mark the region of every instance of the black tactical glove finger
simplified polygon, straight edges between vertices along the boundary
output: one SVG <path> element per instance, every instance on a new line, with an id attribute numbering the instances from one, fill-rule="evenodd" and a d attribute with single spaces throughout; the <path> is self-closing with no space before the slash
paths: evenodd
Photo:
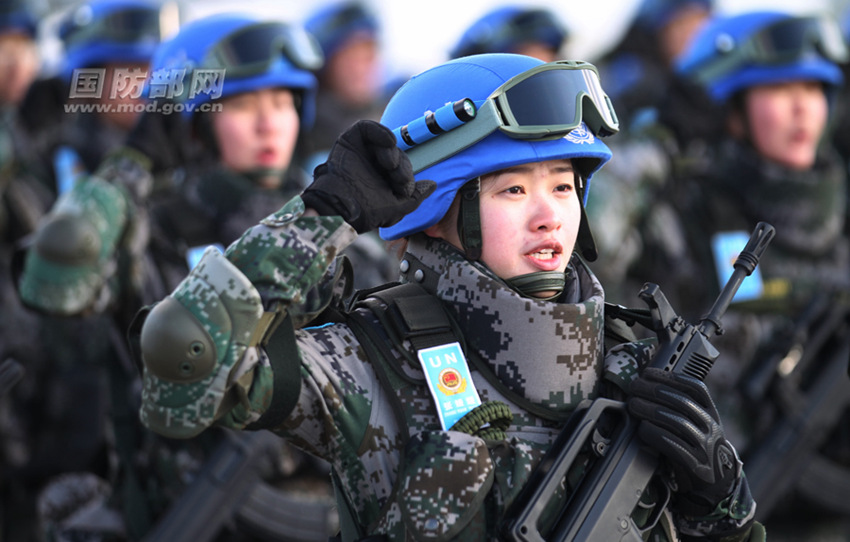
<path id="1" fill-rule="evenodd" d="M 410 161 L 404 152 L 397 147 L 393 132 L 379 123 L 369 120 L 360 120 L 339 137 L 332 147 L 326 162 L 316 167 L 312 184 L 305 189 L 301 196 L 306 206 L 325 216 L 340 216 L 360 234 L 394 224 L 417 207 L 436 187 L 436 183 L 429 180 L 415 181 Z"/>
<path id="2" fill-rule="evenodd" d="M 158 100 L 155 108 L 146 109 L 139 117 L 135 125 L 128 135 L 124 145 L 139 151 L 151 160 L 152 173 L 156 174 L 184 166 L 188 158 L 188 150 L 189 131 L 182 115 L 174 110 L 173 103 L 166 100 Z"/>
<path id="3" fill-rule="evenodd" d="M 675 477 L 678 488 L 680 507 L 688 516 L 708 515 L 731 494 L 741 474 L 741 463 L 733 446 L 726 440 L 716 408 L 704 383 L 695 378 L 648 367 L 631 385 L 632 398 L 628 401 L 629 412 L 641 421 L 638 433 L 643 442 L 667 458 Z"/>

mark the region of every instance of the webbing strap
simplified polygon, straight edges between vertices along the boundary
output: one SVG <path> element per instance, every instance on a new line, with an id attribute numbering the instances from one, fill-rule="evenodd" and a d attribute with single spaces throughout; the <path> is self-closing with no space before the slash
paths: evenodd
<path id="1" fill-rule="evenodd" d="M 388 310 L 384 312 L 374 305 L 369 305 L 388 332 L 396 334 L 393 338 L 399 343 L 404 340 L 410 340 L 416 350 L 459 341 L 451 326 L 451 322 L 440 300 L 427 292 L 421 285 L 414 283 L 406 283 L 372 294 L 372 296 L 387 304 Z"/>
<path id="2" fill-rule="evenodd" d="M 295 406 L 299 398 L 301 385 L 300 364 L 300 357 L 296 342 L 291 315 L 287 314 L 281 323 L 274 330 L 269 338 L 265 348 L 273 373 L 273 393 L 272 402 L 267 411 L 255 422 L 248 425 L 245 429 L 272 429 L 280 426 Z"/>

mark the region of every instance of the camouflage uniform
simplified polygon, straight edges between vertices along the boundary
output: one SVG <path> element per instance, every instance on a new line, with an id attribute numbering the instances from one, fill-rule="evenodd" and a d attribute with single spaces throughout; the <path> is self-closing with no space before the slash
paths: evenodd
<path id="1" fill-rule="evenodd" d="M 713 392 L 729 439 L 741 453 L 745 464 L 753 446 L 769 433 L 773 420 L 789 406 L 765 396 L 757 400 L 743 392 L 757 365 L 784 348 L 796 321 L 812 301 L 824 295 L 841 304 L 847 291 L 850 268 L 850 243 L 847 236 L 847 179 L 839 157 L 827 148 L 822 149 L 812 170 L 793 171 L 762 159 L 750 146 L 729 140 L 719 147 L 712 170 L 696 168 L 690 178 L 681 170 L 665 192 L 657 191 L 651 214 L 646 214 L 640 238 L 643 251 L 628 275 L 633 285 L 650 279 L 660 284 L 672 302 L 688 319 L 699 317 L 722 286 L 711 244 L 734 231 L 749 233 L 760 219 L 776 226 L 776 237 L 758 267 L 764 285 L 754 297 L 734 302 L 723 320 L 725 333 L 713 342 L 722 353 L 706 380 Z M 848 519 L 796 491 L 784 497 L 765 525 L 769 528 L 774 524 L 797 540 L 817 540 L 831 532 L 846 533 Z M 829 442 L 820 453 L 834 459 L 836 467 L 845 471 L 849 464 L 846 432 L 841 424 L 832 428 Z"/>
<path id="2" fill-rule="evenodd" d="M 139 540 L 184 492 L 223 437 L 217 432 L 188 441 L 168 439 L 145 430 L 136 418 L 139 402 L 140 377 L 130 358 L 124 333 L 138 308 L 163 296 L 187 273 L 186 249 L 193 244 L 229 243 L 225 232 L 233 231 L 242 215 L 252 212 L 246 204 L 228 215 L 225 208 L 192 196 L 193 183 L 175 184 L 170 176 L 152 177 L 146 157 L 126 148 L 109 156 L 94 175 L 82 178 L 55 205 L 35 236 L 34 248 L 28 253 L 19 287 L 25 303 L 44 314 L 43 338 L 54 350 L 43 381 L 52 383 L 44 406 L 34 410 L 47 412 L 37 419 L 40 438 L 27 471 L 37 472 L 42 484 L 52 477 L 42 496 L 41 527 L 50 531 L 52 539 L 93 534 L 91 525 L 75 518 L 98 501 L 97 517 L 111 518 L 117 514 L 119 524 L 99 534 Z M 278 458 L 282 468 L 264 471 L 271 478 L 290 476 L 304 465 L 302 459 L 291 455 Z M 93 494 L 72 490 L 99 477 L 110 491 Z M 227 193 L 231 204 L 260 198 L 234 198 L 233 189 Z M 78 349 L 68 349 L 68 337 L 77 338 Z M 221 175 L 209 182 L 221 188 Z M 65 454 L 54 457 L 60 448 Z"/>
<path id="3" fill-rule="evenodd" d="M 22 540 L 30 536 L 34 520 L 34 495 L 44 476 L 44 465 L 33 458 L 45 429 L 43 384 L 50 378 L 44 353 L 40 319 L 22 305 L 15 287 L 16 256 L 27 238 L 35 229 L 52 202 L 52 195 L 46 188 L 39 169 L 30 162 L 29 150 L 20 134 L 18 118 L 12 107 L 4 107 L 0 113 L 0 362 L 10 358 L 18 361 L 24 369 L 24 376 L 9 392 L 0 398 L 0 499 L 4 517 L 0 519 L 0 536 L 5 540 Z"/>
<path id="4" fill-rule="evenodd" d="M 261 188 L 248 176 L 236 173 L 221 166 L 200 168 L 190 173 L 190 177 L 176 189 L 152 194 L 149 204 L 151 217 L 151 248 L 159 273 L 163 275 L 168 289 L 172 289 L 185 277 L 187 270 L 187 250 L 213 244 L 225 247 L 237 239 L 260 219 L 278 209 L 289 199 L 303 189 L 306 180 L 303 171 L 293 166 L 285 173 L 280 187 L 272 189 Z M 344 253 L 357 270 L 355 287 L 359 289 L 380 285 L 394 279 L 397 273 L 398 259 L 390 254 L 381 240 L 374 234 L 359 237 Z"/>
<path id="5" fill-rule="evenodd" d="M 442 431 L 420 367 L 397 349 L 390 359 L 374 359 L 353 321 L 371 317 L 357 309 L 347 317 L 318 315 L 345 294 L 347 279 L 334 257 L 354 239 L 355 231 L 338 217 L 306 217 L 302 200 L 298 197 L 251 229 L 223 255 L 211 250 L 176 290 L 147 314 L 151 329 L 194 329 L 190 356 L 185 357 L 180 335 L 156 334 L 157 343 L 146 342 L 147 325 L 140 335 L 145 364 L 142 423 L 159 433 L 176 438 L 192 437 L 214 424 L 240 429 L 269 428 L 332 463 L 341 501 L 347 505 L 364 534 L 385 534 L 390 539 L 493 539 L 498 521 L 557 434 L 559 427 L 581 400 L 597 397 L 603 388 L 623 388 L 655 349 L 639 342 L 612 350 L 603 365 L 603 291 L 598 281 L 577 259 L 573 261 L 561 303 L 524 298 L 483 267 L 441 241 L 414 235 L 402 266 L 402 280 L 418 282 L 438 299 L 460 330 L 473 368 L 472 379 L 483 401 L 509 404 L 511 421 L 504 437 L 490 440 L 457 431 Z M 746 522 L 754 510 L 733 505 L 744 497 L 734 494 L 728 525 Z M 293 333 L 297 348 L 278 349 L 274 338 Z M 680 518 L 677 527 L 697 534 L 703 527 Z M 355 540 L 359 533 L 343 530 L 344 540 Z M 411 350 L 406 340 L 400 349 Z"/>

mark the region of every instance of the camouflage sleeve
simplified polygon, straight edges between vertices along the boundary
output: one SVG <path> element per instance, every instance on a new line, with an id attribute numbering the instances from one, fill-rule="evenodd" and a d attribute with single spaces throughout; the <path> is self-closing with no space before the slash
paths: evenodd
<path id="1" fill-rule="evenodd" d="M 59 198 L 36 232 L 33 243 L 26 256 L 19 286 L 22 300 L 29 307 L 46 313 L 70 316 L 90 310 L 102 310 L 110 298 L 110 287 L 114 287 L 113 277 L 117 271 L 116 254 L 120 245 L 141 246 L 144 242 L 128 228 L 140 211 L 138 202 L 144 198 L 152 181 L 143 157 L 130 153 L 115 153 L 107 158 L 95 174 L 77 181 L 72 189 Z"/>
<path id="2" fill-rule="evenodd" d="M 764 531 L 760 524 L 754 522 L 756 504 L 749 489 L 746 476 L 742 473 L 728 498 L 719 503 L 713 512 L 709 516 L 694 518 L 679 513 L 676 517 L 676 526 L 684 541 L 695 540 L 729 542 L 758 542 L 764 540 Z"/>
<path id="3" fill-rule="evenodd" d="M 682 541 L 754 542 L 765 542 L 765 532 L 763 526 L 753 521 L 756 505 L 750 492 L 745 474 L 742 474 L 729 497 L 720 503 L 710 516 L 696 518 L 683 515 L 673 510 L 673 521 Z M 604 360 L 603 381 L 608 384 L 606 396 L 625 398 L 628 394 L 628 388 L 639 372 L 654 356 L 657 349 L 657 340 L 652 338 L 617 345 L 607 352 Z"/>
<path id="4" fill-rule="evenodd" d="M 214 423 L 241 429 L 258 422 L 274 403 L 281 401 L 281 389 L 288 384 L 275 377 L 285 374 L 289 380 L 300 378 L 301 361 L 298 349 L 286 359 L 266 355 L 267 334 L 290 333 L 310 317 L 303 313 L 307 297 L 316 297 L 316 286 L 325 282 L 335 257 L 357 234 L 340 217 L 304 217 L 304 204 L 298 197 L 250 229 L 223 254 L 209 248 L 199 263 L 170 296 L 151 310 L 142 328 L 140 341 L 144 369 L 142 421 L 156 432 L 175 438 L 189 438 Z M 300 387 L 295 385 L 288 393 L 299 393 Z M 288 318 L 291 311 L 297 319 Z"/>
<path id="5" fill-rule="evenodd" d="M 628 389 L 631 383 L 637 376 L 640 369 L 648 364 L 653 358 L 657 350 L 657 339 L 650 338 L 619 344 L 609 349 L 605 354 L 603 366 L 602 382 L 610 385 L 609 390 L 617 390 L 616 394 L 610 393 L 604 396 L 622 398 L 628 394 Z"/>
<path id="6" fill-rule="evenodd" d="M 356 238 L 357 234 L 341 217 L 329 216 L 304 217 L 305 206 L 300 197 L 295 197 L 278 211 L 263 219 L 258 225 L 251 228 L 226 250 L 227 257 L 248 279 L 258 290 L 267 308 L 279 304 L 286 306 L 303 304 L 307 292 L 320 281 L 338 254 Z"/>

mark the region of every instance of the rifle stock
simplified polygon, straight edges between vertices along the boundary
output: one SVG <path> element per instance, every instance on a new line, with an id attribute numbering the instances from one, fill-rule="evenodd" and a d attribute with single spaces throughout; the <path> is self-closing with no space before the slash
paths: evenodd
<path id="1" fill-rule="evenodd" d="M 642 533 L 654 527 L 670 496 L 669 489 L 664 488 L 651 516 L 639 528 L 632 516 L 643 494 L 659 467 L 660 461 L 656 454 L 641 443 L 637 435 L 638 422 L 629 416 L 624 402 L 599 397 L 580 406 L 567 423 L 507 513 L 502 529 L 508 540 L 528 542 L 557 541 L 642 541 Z M 650 366 L 688 375 L 704 380 L 719 354 L 707 336 L 722 333 L 720 321 L 744 278 L 752 273 L 775 232 L 771 225 L 761 222 L 756 227 L 748 243 L 735 262 L 733 273 L 708 313 L 697 325 L 688 324 L 674 311 L 658 286 L 651 283 L 645 284 L 639 295 L 648 305 L 659 344 L 658 351 Z M 586 471 L 557 514 L 552 514 L 553 500 L 566 475 L 576 467 Z"/>

